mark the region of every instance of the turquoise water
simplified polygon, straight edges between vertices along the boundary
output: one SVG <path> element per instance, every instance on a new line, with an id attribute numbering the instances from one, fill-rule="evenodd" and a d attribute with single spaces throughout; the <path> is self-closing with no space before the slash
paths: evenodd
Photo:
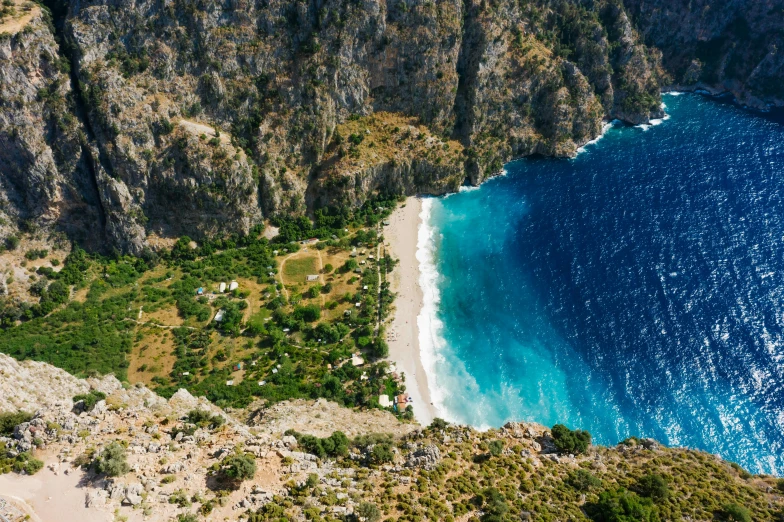
<path id="1" fill-rule="evenodd" d="M 529 159 L 508 164 L 506 174 L 476 189 L 425 202 L 418 249 L 426 304 L 420 316 L 420 341 L 435 403 L 443 417 L 481 427 L 499 426 L 510 419 L 587 428 L 599 444 L 614 444 L 629 436 L 652 437 L 664 443 L 705 449 L 757 472 L 784 474 L 784 126 L 776 121 L 694 95 L 664 96 L 668 118 L 651 127 L 612 126 L 598 142 L 591 144 L 573 160 Z"/>

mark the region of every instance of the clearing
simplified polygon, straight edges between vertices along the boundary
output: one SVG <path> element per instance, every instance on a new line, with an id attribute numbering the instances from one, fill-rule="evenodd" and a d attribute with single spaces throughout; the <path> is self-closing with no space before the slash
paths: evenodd
<path id="1" fill-rule="evenodd" d="M 25 0 L 15 0 L 14 5 L 0 7 L 0 33 L 5 33 L 14 34 L 18 32 L 30 23 L 34 17 L 38 16 L 41 11 L 40 7 L 33 2 Z"/>

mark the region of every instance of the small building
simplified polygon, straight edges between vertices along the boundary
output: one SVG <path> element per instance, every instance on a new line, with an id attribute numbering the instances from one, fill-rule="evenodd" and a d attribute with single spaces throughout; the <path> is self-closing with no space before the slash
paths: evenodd
<path id="1" fill-rule="evenodd" d="M 238 371 L 242 370 L 242 363 L 240 362 L 234 365 L 234 371 Z"/>
<path id="2" fill-rule="evenodd" d="M 229 380 L 227 381 L 226 382 L 226 386 L 232 386 L 234 385 L 234 381 L 233 380 Z"/>
<path id="3" fill-rule="evenodd" d="M 369 287 L 367 286 L 369 285 L 364 285 L 363 288 L 363 290 L 367 291 Z"/>
<path id="4" fill-rule="evenodd" d="M 384 226 L 389 226 L 390 224 L 391 223 L 387 220 L 382 221 L 382 223 Z"/>
<path id="5" fill-rule="evenodd" d="M 359 366 L 363 365 L 365 361 L 364 360 L 360 355 L 359 353 L 356 353 L 352 355 L 352 362 L 353 366 Z"/>
<path id="6" fill-rule="evenodd" d="M 370 260 L 374 260 L 375 259 L 374 254 L 373 256 L 372 254 L 368 256 L 369 261 Z"/>
<path id="7" fill-rule="evenodd" d="M 204 294 L 204 290 L 203 287 L 200 287 L 196 290 L 196 294 L 201 296 L 202 295 Z"/>
<path id="8" fill-rule="evenodd" d="M 306 282 L 315 282 L 319 280 L 319 276 L 317 275 L 307 275 L 306 278 Z"/>
<path id="9" fill-rule="evenodd" d="M 355 302 L 355 307 L 360 308 L 361 306 L 361 302 L 357 302 L 356 304 Z"/>
<path id="10" fill-rule="evenodd" d="M 219 285 L 219 293 L 221 293 L 225 292 L 226 288 L 226 283 L 222 282 Z"/>
<path id="11" fill-rule="evenodd" d="M 221 322 L 224 316 L 225 312 L 222 308 L 221 310 L 218 311 L 215 316 L 214 319 L 215 322 Z"/>
<path id="12" fill-rule="evenodd" d="M 190 372 L 189 372 L 185 371 L 187 372 L 183 372 L 182 371 L 181 376 L 189 376 L 190 374 Z"/>
<path id="13" fill-rule="evenodd" d="M 236 281 L 232 281 L 229 286 L 229 291 L 233 291 L 238 288 L 239 285 L 238 284 Z"/>
<path id="14" fill-rule="evenodd" d="M 259 387 L 260 386 L 264 386 L 266 383 L 266 381 L 262 381 L 264 380 L 258 382 Z"/>
<path id="15" fill-rule="evenodd" d="M 356 248 L 355 248 L 351 251 L 350 256 L 351 257 L 357 257 L 358 254 Z"/>
<path id="16" fill-rule="evenodd" d="M 392 406 L 392 402 L 390 400 L 388 395 L 384 394 L 381 394 L 378 399 L 379 405 L 383 408 L 388 408 Z"/>
<path id="17" fill-rule="evenodd" d="M 411 402 L 409 397 L 408 394 L 401 394 L 396 397 L 395 398 L 395 403 L 399 409 L 405 409 L 409 402 Z"/>
<path id="18" fill-rule="evenodd" d="M 273 368 L 272 371 L 273 374 L 277 374 L 278 373 L 278 369 L 277 368 Z"/>

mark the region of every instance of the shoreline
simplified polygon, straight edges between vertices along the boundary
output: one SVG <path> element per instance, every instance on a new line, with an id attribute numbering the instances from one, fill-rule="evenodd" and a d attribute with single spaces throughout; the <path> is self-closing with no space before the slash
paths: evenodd
<path id="1" fill-rule="evenodd" d="M 397 269 L 392 271 L 390 279 L 392 292 L 396 293 L 394 317 L 388 322 L 387 339 L 389 346 L 389 360 L 395 364 L 398 373 L 405 373 L 406 392 L 413 400 L 414 415 L 417 421 L 427 427 L 438 414 L 432 400 L 429 384 L 429 378 L 423 366 L 419 341 L 418 317 L 423 307 L 424 298 L 419 280 L 420 276 L 419 263 L 416 257 L 422 200 L 417 197 L 408 197 L 405 203 L 397 208 L 388 219 L 390 224 L 384 228 L 384 236 L 394 258 L 399 260 Z"/>

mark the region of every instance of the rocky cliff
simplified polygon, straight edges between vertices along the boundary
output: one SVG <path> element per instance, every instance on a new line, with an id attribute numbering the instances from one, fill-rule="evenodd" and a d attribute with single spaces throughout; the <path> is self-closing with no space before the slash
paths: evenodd
<path id="1" fill-rule="evenodd" d="M 106 248 L 140 254 L 157 237 L 206 237 L 216 233 L 245 232 L 262 219 L 280 213 L 303 213 L 323 205 L 360 204 L 374 191 L 445 194 L 466 181 L 476 185 L 499 171 L 509 159 L 532 154 L 568 156 L 597 135 L 605 118 L 640 123 L 660 114 L 660 85 L 673 82 L 662 67 L 661 46 L 678 83 L 685 73 L 681 62 L 700 53 L 699 35 L 686 28 L 672 36 L 666 22 L 682 8 L 650 12 L 652 4 L 630 1 L 631 13 L 618 1 L 516 0 L 329 0 L 305 2 L 274 0 L 176 0 L 172 1 L 50 0 L 56 19 L 49 24 L 45 10 L 3 36 L 0 45 L 12 60 L 3 64 L 2 118 L 0 162 L 11 173 L 4 181 L 6 235 L 25 222 L 89 231 Z M 763 63 L 745 76 L 745 86 L 763 96 L 779 60 L 769 45 Z M 391 132 L 404 120 L 428 146 L 427 154 L 405 136 Z M 386 141 L 349 139 L 375 125 Z M 707 13 L 718 27 L 732 16 Z M 645 30 L 646 46 L 631 20 Z M 759 8 L 748 27 L 762 21 Z M 723 29 L 715 28 L 716 38 L 727 38 Z"/>
<path id="2" fill-rule="evenodd" d="M 781 51 L 784 46 L 784 2 L 777 0 L 760 2 L 740 0 L 698 0 L 686 2 L 654 2 L 643 0 L 624 0 L 645 42 L 660 49 L 663 53 L 665 66 L 671 74 L 673 86 L 677 89 L 706 89 L 712 92 L 730 92 L 742 103 L 757 108 L 764 109 L 771 105 L 784 106 L 784 55 Z"/>

